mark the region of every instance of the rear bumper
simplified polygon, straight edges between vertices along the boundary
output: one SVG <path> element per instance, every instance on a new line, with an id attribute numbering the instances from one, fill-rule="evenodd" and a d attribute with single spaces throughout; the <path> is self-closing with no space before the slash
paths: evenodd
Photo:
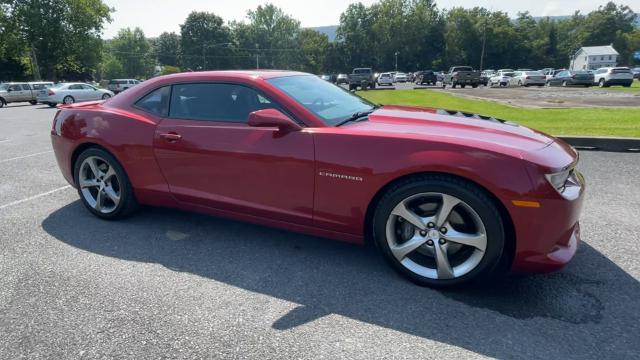
<path id="1" fill-rule="evenodd" d="M 633 79 L 611 79 L 607 81 L 605 81 L 606 84 L 611 85 L 629 85 L 633 83 Z"/>
<path id="2" fill-rule="evenodd" d="M 52 132 L 51 137 L 52 145 L 58 166 L 63 176 L 67 182 L 71 185 L 75 187 L 75 182 L 73 174 L 72 163 L 71 157 L 73 153 L 74 145 L 71 141 L 60 136 L 59 136 Z"/>

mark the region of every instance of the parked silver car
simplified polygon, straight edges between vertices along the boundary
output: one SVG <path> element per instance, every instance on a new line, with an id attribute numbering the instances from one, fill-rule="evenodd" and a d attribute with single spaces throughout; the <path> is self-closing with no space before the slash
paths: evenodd
<path id="1" fill-rule="evenodd" d="M 0 84 L 0 109 L 9 103 L 22 102 L 28 102 L 33 105 L 37 104 L 36 96 L 38 91 L 42 89 L 46 89 L 54 84 L 51 82 L 12 82 Z"/>
<path id="2" fill-rule="evenodd" d="M 512 85 L 523 86 L 527 87 L 530 86 L 544 86 L 546 82 L 546 75 L 539 71 L 516 71 L 510 81 Z"/>
<path id="3" fill-rule="evenodd" d="M 62 103 L 67 104 L 72 104 L 78 102 L 100 100 L 105 100 L 115 95 L 112 91 L 104 89 L 100 89 L 91 85 L 80 83 L 59 83 L 47 89 L 39 91 L 37 95 L 37 101 L 44 104 L 54 107 L 58 104 Z"/>
<path id="4" fill-rule="evenodd" d="M 488 86 L 492 87 L 493 86 L 508 86 L 513 75 L 514 75 L 514 71 L 510 69 L 500 69 L 488 79 Z"/>

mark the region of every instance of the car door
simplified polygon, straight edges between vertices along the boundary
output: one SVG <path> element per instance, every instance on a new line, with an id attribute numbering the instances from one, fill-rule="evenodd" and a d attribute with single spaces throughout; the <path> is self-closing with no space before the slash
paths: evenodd
<path id="1" fill-rule="evenodd" d="M 250 127 L 246 122 L 250 112 L 261 109 L 281 107 L 250 87 L 238 84 L 224 83 L 189 83 L 172 85 L 168 116 L 162 119 L 157 127 L 154 143 L 155 155 L 173 196 L 180 202 L 247 214 L 253 216 L 306 225 L 312 225 L 314 174 L 314 150 L 312 133 L 308 131 L 282 132 L 275 128 Z"/>
<path id="2" fill-rule="evenodd" d="M 8 103 L 9 102 L 17 102 L 22 101 L 23 95 L 23 90 L 20 84 L 12 84 L 14 85 L 10 85 L 7 89 L 7 93 L 5 97 Z"/>
<path id="3" fill-rule="evenodd" d="M 87 84 L 81 84 L 83 90 L 82 93 L 83 101 L 89 101 L 100 100 L 101 98 L 101 93 L 94 87 Z"/>

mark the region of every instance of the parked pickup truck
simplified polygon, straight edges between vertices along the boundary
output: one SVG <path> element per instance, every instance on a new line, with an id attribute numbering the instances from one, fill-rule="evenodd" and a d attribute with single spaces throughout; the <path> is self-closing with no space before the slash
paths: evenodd
<path id="1" fill-rule="evenodd" d="M 4 83 L 0 84 L 0 109 L 9 103 L 20 102 L 28 102 L 33 105 L 38 104 L 36 99 L 38 91 L 45 89 L 53 85 L 53 82 L 35 82 L 25 83 L 12 82 L 8 83 Z"/>
<path id="2" fill-rule="evenodd" d="M 444 74 L 442 87 L 444 88 L 448 86 L 455 88 L 459 85 L 463 88 L 468 85 L 472 86 L 473 88 L 477 88 L 481 81 L 481 75 L 480 71 L 474 71 L 472 67 L 468 66 L 455 66 L 450 68 L 448 73 Z"/>
<path id="3" fill-rule="evenodd" d="M 376 85 L 375 84 L 376 79 L 374 74 L 371 68 L 355 68 L 352 72 L 348 77 L 349 90 L 354 90 L 360 87 L 364 89 L 367 87 L 374 89 Z"/>

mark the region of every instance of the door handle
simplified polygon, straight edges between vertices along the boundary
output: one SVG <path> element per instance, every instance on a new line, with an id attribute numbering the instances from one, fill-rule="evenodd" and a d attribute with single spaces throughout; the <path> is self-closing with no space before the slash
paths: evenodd
<path id="1" fill-rule="evenodd" d="M 170 132 L 168 133 L 164 133 L 159 135 L 168 142 L 175 142 L 179 141 L 182 137 L 181 135 L 174 132 Z"/>

